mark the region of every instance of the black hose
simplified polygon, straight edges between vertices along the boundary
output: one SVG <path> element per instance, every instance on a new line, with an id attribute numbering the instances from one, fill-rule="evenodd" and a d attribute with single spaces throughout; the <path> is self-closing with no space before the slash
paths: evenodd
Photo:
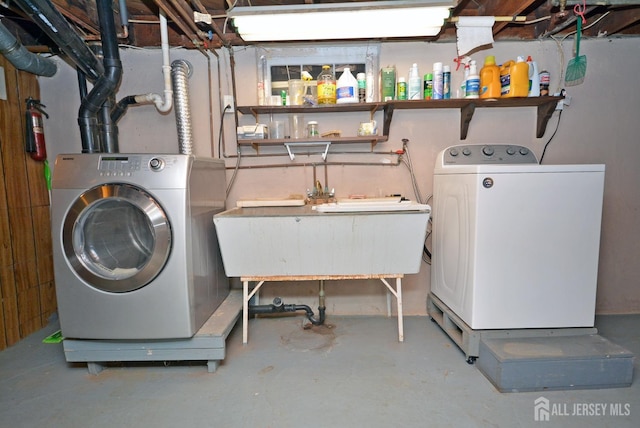
<path id="1" fill-rule="evenodd" d="M 129 105 L 138 104 L 134 95 L 130 95 L 125 97 L 119 101 L 111 112 L 111 117 L 114 123 L 118 122 L 127 110 Z"/>

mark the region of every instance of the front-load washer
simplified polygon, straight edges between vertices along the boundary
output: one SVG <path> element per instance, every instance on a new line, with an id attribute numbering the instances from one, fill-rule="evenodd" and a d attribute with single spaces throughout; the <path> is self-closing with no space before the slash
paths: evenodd
<path id="1" fill-rule="evenodd" d="M 52 181 L 52 225 L 54 270 L 59 316 L 62 334 L 67 338 L 86 339 L 159 339 L 192 337 L 228 295 L 229 283 L 225 275 L 212 219 L 213 215 L 224 210 L 226 189 L 224 161 L 196 158 L 190 155 L 174 154 L 64 154 L 57 156 Z"/>
<path id="2" fill-rule="evenodd" d="M 525 147 L 513 145 L 462 145 L 447 148 L 437 155 L 434 177 L 431 291 L 472 329 L 507 329 L 593 327 L 594 323 L 600 233 L 605 165 L 539 165 L 534 155 Z"/>

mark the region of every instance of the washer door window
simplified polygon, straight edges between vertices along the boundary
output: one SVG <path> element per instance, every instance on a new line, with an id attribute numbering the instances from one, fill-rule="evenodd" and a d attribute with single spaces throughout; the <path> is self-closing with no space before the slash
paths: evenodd
<path id="1" fill-rule="evenodd" d="M 95 288 L 109 292 L 129 292 L 143 287 L 155 278 L 162 270 L 169 256 L 171 247 L 171 229 L 166 213 L 155 199 L 142 189 L 126 184 L 105 184 L 86 191 L 80 196 L 71 207 L 64 222 L 62 240 L 67 259 L 76 273 L 85 281 Z"/>

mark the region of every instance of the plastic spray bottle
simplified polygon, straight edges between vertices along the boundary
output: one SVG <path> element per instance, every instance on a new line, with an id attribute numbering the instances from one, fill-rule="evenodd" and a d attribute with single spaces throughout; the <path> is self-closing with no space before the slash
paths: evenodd
<path id="1" fill-rule="evenodd" d="M 460 86 L 460 92 L 459 97 L 461 98 L 465 98 L 466 96 L 466 82 L 469 76 L 470 72 L 470 57 L 466 57 L 462 60 L 463 66 L 464 64 L 463 73 L 463 79 Z"/>
<path id="2" fill-rule="evenodd" d="M 477 70 L 477 65 L 475 60 L 471 60 L 469 67 L 469 75 L 466 80 L 465 91 L 465 98 L 472 99 L 479 98 L 480 86 L 480 77 Z"/>

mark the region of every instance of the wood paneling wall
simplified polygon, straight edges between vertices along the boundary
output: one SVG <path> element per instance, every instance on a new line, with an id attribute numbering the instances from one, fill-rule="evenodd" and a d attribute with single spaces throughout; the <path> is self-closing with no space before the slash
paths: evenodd
<path id="1" fill-rule="evenodd" d="M 4 68 L 8 100 L 0 100 L 0 349 L 4 349 L 46 325 L 49 317 L 57 310 L 54 283 L 50 221 L 49 196 L 44 175 L 44 163 L 35 161 L 24 151 L 25 117 L 25 99 L 30 96 L 39 100 L 39 88 L 37 78 L 32 74 L 17 70 L 0 54 L 0 66 Z"/>

